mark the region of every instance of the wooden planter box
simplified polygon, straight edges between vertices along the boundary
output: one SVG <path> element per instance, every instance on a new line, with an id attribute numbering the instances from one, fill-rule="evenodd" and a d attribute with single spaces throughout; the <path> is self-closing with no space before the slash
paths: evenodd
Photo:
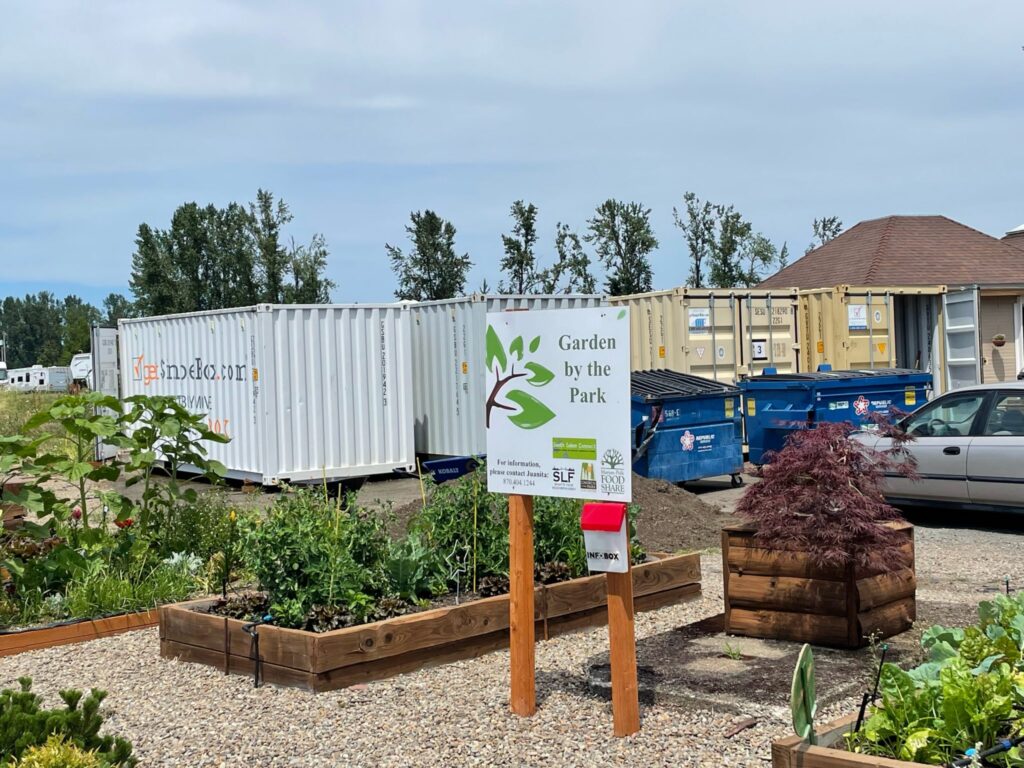
<path id="1" fill-rule="evenodd" d="M 733 526 L 722 529 L 722 542 L 725 614 L 725 632 L 738 635 L 801 642 L 854 649 L 866 645 L 871 635 L 888 637 L 910 629 L 916 617 L 913 526 L 907 523 L 892 524 L 907 540 L 903 546 L 909 557 L 909 566 L 896 571 L 880 573 L 849 567 L 823 568 L 812 565 L 803 553 L 772 551 L 759 547 L 753 526 Z"/>
<path id="2" fill-rule="evenodd" d="M 772 743 L 772 768 L 919 768 L 926 764 L 881 757 L 856 754 L 841 748 L 843 735 L 853 729 L 857 717 L 853 715 L 838 720 L 816 729 L 818 745 L 812 746 L 795 735 Z"/>
<path id="3" fill-rule="evenodd" d="M 155 609 L 144 612 L 119 615 L 95 620 L 86 620 L 38 629 L 29 629 L 0 634 L 0 657 L 8 656 L 32 650 L 87 641 L 135 630 L 157 626 L 159 622 L 159 612 Z"/>
<path id="4" fill-rule="evenodd" d="M 330 690 L 410 672 L 425 667 L 478 656 L 509 645 L 509 600 L 507 594 L 325 633 L 315 633 L 266 625 L 259 629 L 260 672 L 265 681 L 315 691 Z M 241 630 L 244 622 L 193 610 L 215 602 L 208 599 L 160 607 L 161 657 L 211 665 L 229 673 L 253 675 L 253 640 Z M 542 639 L 569 631 L 607 623 L 606 580 L 603 574 L 536 588 L 535 597 L 537 638 Z M 660 558 L 632 569 L 636 611 L 651 610 L 700 596 L 700 557 L 698 553 Z"/>

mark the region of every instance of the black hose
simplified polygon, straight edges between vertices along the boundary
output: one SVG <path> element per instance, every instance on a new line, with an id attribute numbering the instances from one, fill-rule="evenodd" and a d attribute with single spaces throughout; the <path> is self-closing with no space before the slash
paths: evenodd
<path id="1" fill-rule="evenodd" d="M 259 651 L 259 626 L 271 623 L 274 619 L 269 613 L 257 620 L 243 625 L 242 630 L 251 637 L 252 641 L 251 646 L 251 659 L 253 660 L 254 680 L 254 688 L 260 687 L 261 677 L 261 665 L 262 663 Z"/>
<path id="2" fill-rule="evenodd" d="M 1006 752 L 1023 743 L 1024 743 L 1024 735 L 1020 735 L 1011 739 L 1005 739 L 1001 740 L 994 746 L 986 750 L 979 752 L 975 749 L 968 749 L 965 753 L 965 757 L 954 761 L 950 764 L 951 768 L 966 768 L 971 765 L 975 759 L 980 759 L 983 764 L 987 764 L 985 759 L 992 756 Z"/>

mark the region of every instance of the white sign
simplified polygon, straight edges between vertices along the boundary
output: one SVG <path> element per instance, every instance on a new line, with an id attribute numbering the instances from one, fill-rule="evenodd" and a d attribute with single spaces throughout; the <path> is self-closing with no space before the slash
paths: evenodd
<path id="1" fill-rule="evenodd" d="M 752 352 L 752 358 L 756 361 L 764 361 L 769 359 L 768 350 L 768 344 L 767 340 L 751 340 Z"/>
<path id="2" fill-rule="evenodd" d="M 710 308 L 688 308 L 688 315 L 689 329 L 692 331 L 703 331 L 711 328 L 710 313 Z"/>
<path id="3" fill-rule="evenodd" d="M 867 309 L 866 305 L 858 304 L 848 304 L 848 330 L 867 330 Z"/>
<path id="4" fill-rule="evenodd" d="M 486 339 L 487 399 L 484 405 L 487 430 L 487 459 L 488 489 L 493 492 L 629 502 L 631 498 L 630 366 L 628 309 L 615 307 L 607 308 L 488 313 Z"/>

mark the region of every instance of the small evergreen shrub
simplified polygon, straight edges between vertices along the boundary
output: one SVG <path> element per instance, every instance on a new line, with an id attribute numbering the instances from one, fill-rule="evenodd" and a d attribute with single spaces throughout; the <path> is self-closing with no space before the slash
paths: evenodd
<path id="1" fill-rule="evenodd" d="M 46 746 L 52 735 L 83 751 L 94 753 L 99 765 L 120 768 L 129 768 L 137 764 L 130 743 L 122 738 L 99 734 L 103 719 L 98 710 L 107 693 L 94 688 L 87 696 L 77 690 L 66 690 L 59 692 L 64 704 L 64 709 L 43 709 L 41 697 L 31 691 L 32 678 L 22 677 L 18 681 L 21 688 L 0 690 L 0 765 L 16 764 L 29 750 Z"/>

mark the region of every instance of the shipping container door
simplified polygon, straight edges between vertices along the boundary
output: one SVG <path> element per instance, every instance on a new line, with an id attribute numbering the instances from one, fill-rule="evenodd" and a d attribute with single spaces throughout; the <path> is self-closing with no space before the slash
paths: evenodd
<path id="1" fill-rule="evenodd" d="M 798 303 L 795 295 L 767 293 L 763 295 L 748 294 L 744 296 L 738 296 L 740 320 L 739 335 L 741 342 L 739 346 L 739 373 L 753 375 L 762 374 L 765 368 L 773 368 L 779 373 L 793 373 L 799 370 L 798 351 Z"/>
<path id="2" fill-rule="evenodd" d="M 116 398 L 120 397 L 118 374 L 118 329 L 93 326 L 91 334 L 92 378 L 88 385 L 93 390 Z M 95 449 L 96 461 L 103 461 L 116 455 L 118 449 L 105 443 L 97 437 Z"/>
<path id="3" fill-rule="evenodd" d="M 947 390 L 952 390 L 981 383 L 981 364 L 978 335 L 979 319 L 979 300 L 977 288 L 968 288 L 957 291 L 951 291 L 943 296 L 944 320 L 944 338 Z"/>

